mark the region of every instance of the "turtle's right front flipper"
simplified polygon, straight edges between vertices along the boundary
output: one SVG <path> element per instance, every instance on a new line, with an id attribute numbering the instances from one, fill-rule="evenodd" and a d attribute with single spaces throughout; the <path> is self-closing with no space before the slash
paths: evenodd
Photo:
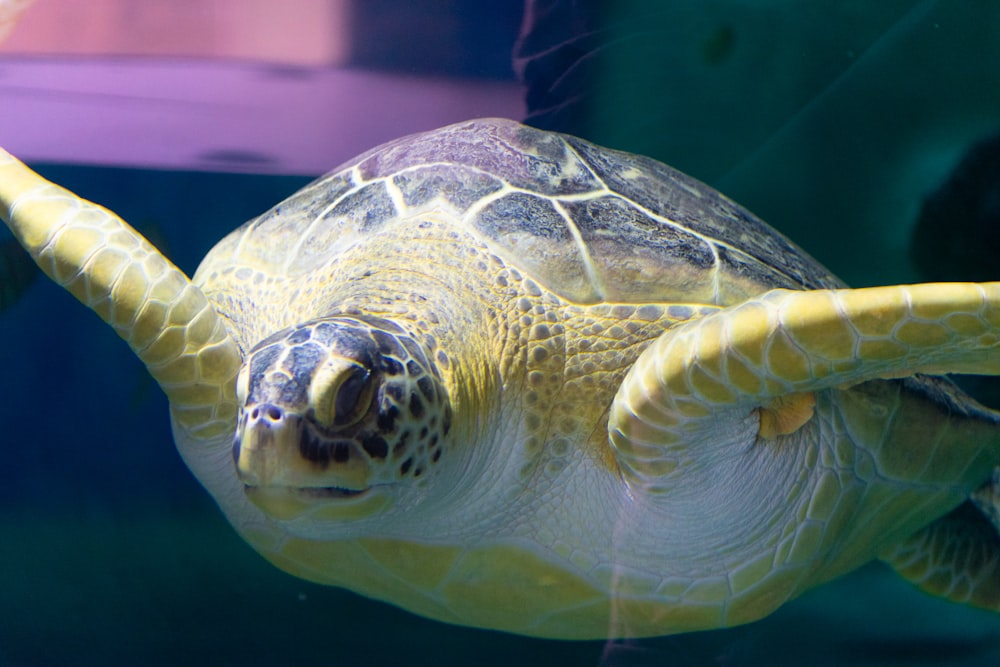
<path id="1" fill-rule="evenodd" d="M 241 364 L 241 354 L 217 313 L 200 290 L 158 250 L 113 213 L 46 181 L 0 148 L 0 216 L 46 274 L 98 314 L 132 347 L 168 396 L 176 422 L 196 438 L 216 436 L 233 431 L 236 417 L 235 378 Z"/>

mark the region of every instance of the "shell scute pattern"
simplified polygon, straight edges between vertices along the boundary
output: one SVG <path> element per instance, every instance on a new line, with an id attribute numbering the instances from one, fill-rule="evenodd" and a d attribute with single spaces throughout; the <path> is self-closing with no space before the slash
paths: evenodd
<path id="1" fill-rule="evenodd" d="M 400 192 L 406 206 L 416 208 L 429 204 L 434 198 L 441 197 L 450 203 L 457 211 L 465 211 L 474 204 L 502 188 L 503 184 L 500 180 L 475 169 L 459 165 L 444 165 L 437 164 L 418 167 L 399 173 L 393 177 L 393 183 Z"/>
<path id="2" fill-rule="evenodd" d="M 410 137 L 388 144 L 360 157 L 358 161 L 358 172 L 364 181 L 388 177 L 410 168 L 433 164 L 470 167 L 485 174 L 502 175 L 502 180 L 512 188 L 536 192 L 545 196 L 561 196 L 585 193 L 600 189 L 602 185 L 585 165 L 558 136 L 524 127 L 510 121 L 497 120 L 489 122 L 481 121 L 454 126 L 448 131 Z"/>
<path id="3" fill-rule="evenodd" d="M 540 237 L 559 244 L 572 244 L 572 238 L 564 217 L 557 210 L 552 200 L 531 194 L 516 191 L 491 201 L 481 209 L 473 220 L 474 226 L 492 239 L 527 237 Z"/>
<path id="4" fill-rule="evenodd" d="M 782 274 L 785 284 L 766 283 L 768 287 L 792 287 L 813 289 L 844 286 L 841 282 L 796 245 L 772 229 L 755 216 L 716 191 L 685 174 L 653 159 L 599 147 L 574 137 L 565 137 L 566 141 L 577 151 L 609 189 L 672 224 L 681 226 L 707 239 L 715 240 L 717 245 L 745 256 L 744 263 L 751 262 L 767 266 L 772 264 Z"/>
<path id="5" fill-rule="evenodd" d="M 352 228 L 363 233 L 376 229 L 398 213 L 384 181 L 376 181 L 358 190 L 346 194 L 331 208 L 327 214 L 330 218 L 343 220 Z"/>
<path id="6" fill-rule="evenodd" d="M 701 299 L 712 303 L 732 303 L 769 288 L 834 286 L 840 283 L 807 257 L 800 259 L 800 250 L 747 212 L 692 179 L 651 160 L 597 148 L 585 142 L 497 121 L 491 124 L 454 126 L 448 133 L 392 145 L 362 160 L 357 170 L 363 178 L 378 178 L 404 169 L 407 186 L 422 193 L 411 201 L 428 202 L 437 189 L 498 254 L 536 277 L 547 288 L 574 302 L 595 303 L 604 300 L 640 301 Z M 460 174 L 464 184 L 471 170 L 490 188 L 473 188 L 480 199 L 468 196 L 461 200 L 447 193 Z M 728 221 L 711 222 L 717 208 Z M 640 275 L 656 275 L 656 280 L 636 281 Z M 419 172 L 433 168 L 433 183 L 424 179 L 432 177 Z M 613 216 L 620 225 L 611 226 L 606 217 Z M 471 150 L 487 144 L 489 151 Z M 664 280 L 664 275 L 677 276 L 676 280 Z M 635 231 L 624 236 L 621 229 Z"/>
<path id="7" fill-rule="evenodd" d="M 733 283 L 755 285 L 769 285 L 793 288 L 808 284 L 808 279 L 804 277 L 795 278 L 789 283 L 789 277 L 777 267 L 759 261 L 738 250 L 720 244 L 715 246 L 721 273 L 732 277 Z M 826 287 L 841 287 L 832 283 Z"/>
<path id="8" fill-rule="evenodd" d="M 559 211 L 553 201 L 536 195 L 515 191 L 494 199 L 479 209 L 469 220 L 469 224 L 483 235 L 487 243 L 493 245 L 498 253 L 506 256 L 507 262 L 517 266 L 527 273 L 537 276 L 550 290 L 558 286 L 558 293 L 573 300 L 592 300 L 594 280 L 587 256 L 575 240 L 564 213 Z"/>
<path id="9" fill-rule="evenodd" d="M 352 237 L 345 232 L 357 233 L 354 217 L 334 217 L 329 214 L 355 187 L 349 173 L 338 173 L 323 177 L 301 191 L 294 197 L 279 204 L 237 230 L 222 242 L 234 238 L 239 240 L 233 262 L 256 267 L 263 271 L 277 273 L 284 270 L 286 253 L 275 252 L 275 248 L 295 248 L 296 264 L 310 264 L 312 258 L 328 256 L 332 252 L 341 252 L 345 245 L 343 241 Z M 221 242 L 209 257 L 214 256 L 221 247 Z M 337 240 L 341 243 L 329 244 Z"/>
<path id="10" fill-rule="evenodd" d="M 598 301 L 691 300 L 716 301 L 715 280 L 711 276 L 716 263 L 716 254 L 711 243 L 679 226 L 664 224 L 619 196 L 610 194 L 583 201 L 566 202 L 564 206 L 590 256 L 594 274 L 600 282 Z"/>
<path id="11" fill-rule="evenodd" d="M 361 156 L 354 166 L 325 177 L 235 233 L 232 253 L 212 252 L 205 264 L 241 263 L 271 276 L 288 276 L 323 270 L 360 240 L 390 224 L 427 224 L 418 216 L 431 207 L 484 242 L 507 266 L 519 268 L 549 291 L 575 303 L 673 301 L 730 304 L 774 287 L 829 287 L 841 284 L 796 246 L 733 203 L 690 178 L 652 160 L 599 148 L 583 141 L 498 120 L 458 125 L 442 131 L 390 143 Z"/>

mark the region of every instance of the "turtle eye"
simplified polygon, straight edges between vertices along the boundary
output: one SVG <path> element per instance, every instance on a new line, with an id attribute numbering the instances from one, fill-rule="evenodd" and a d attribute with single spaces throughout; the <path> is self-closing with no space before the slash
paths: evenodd
<path id="1" fill-rule="evenodd" d="M 322 426 L 340 428 L 354 424 L 365 415 L 374 395 L 374 383 L 370 369 L 353 361 L 342 359 L 335 359 L 321 366 L 312 378 L 309 389 L 309 398 L 314 418 Z"/>
<path id="2" fill-rule="evenodd" d="M 354 367 L 340 384 L 335 396 L 334 405 L 333 425 L 341 427 L 351 425 L 361 419 L 367 411 L 373 396 L 374 382 L 369 381 L 372 374 L 364 367 Z"/>

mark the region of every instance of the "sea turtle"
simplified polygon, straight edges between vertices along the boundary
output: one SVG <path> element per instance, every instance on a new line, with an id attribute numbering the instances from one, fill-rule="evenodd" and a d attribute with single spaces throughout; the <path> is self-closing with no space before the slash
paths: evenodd
<path id="1" fill-rule="evenodd" d="M 916 372 L 1000 373 L 1000 284 L 932 284 L 851 290 L 788 240 L 709 187 L 652 160 L 503 120 L 476 120 L 393 141 L 358 157 L 227 236 L 208 254 L 191 281 L 117 216 L 47 182 L 6 154 L 0 166 L 0 207 L 10 227 L 45 272 L 99 314 L 128 342 L 169 397 L 175 438 L 182 456 L 242 536 L 276 566 L 313 581 L 342 586 L 443 621 L 541 636 L 571 638 L 656 635 L 737 624 L 760 618 L 803 591 L 881 556 L 929 591 L 988 608 L 1000 605 L 1000 560 L 994 475 L 1000 460 L 1000 415 L 973 402 L 947 381 Z"/>

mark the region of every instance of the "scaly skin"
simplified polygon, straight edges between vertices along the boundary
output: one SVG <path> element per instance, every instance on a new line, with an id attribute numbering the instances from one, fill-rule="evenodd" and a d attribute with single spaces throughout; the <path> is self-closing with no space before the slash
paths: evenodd
<path id="1" fill-rule="evenodd" d="M 236 412 L 234 381 L 241 362 L 239 350 L 208 300 L 196 286 L 145 239 L 113 213 L 41 178 L 0 148 L 0 216 L 46 274 L 100 316 L 127 342 L 168 396 L 176 423 L 194 438 L 211 438 L 231 431 Z"/>

